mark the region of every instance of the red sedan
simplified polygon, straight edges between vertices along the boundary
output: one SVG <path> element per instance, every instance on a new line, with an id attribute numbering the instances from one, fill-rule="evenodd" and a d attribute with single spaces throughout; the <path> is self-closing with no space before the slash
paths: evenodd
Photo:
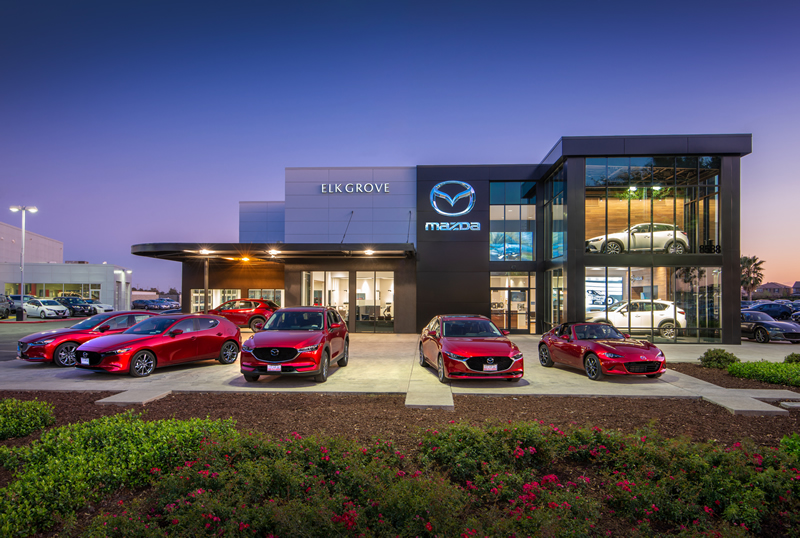
<path id="1" fill-rule="evenodd" d="M 150 375 L 155 368 L 204 359 L 215 359 L 224 364 L 230 364 L 236 361 L 241 340 L 239 329 L 227 320 L 216 316 L 197 314 L 154 316 L 139 323 L 120 334 L 100 337 L 80 346 L 76 351 L 76 367 L 118 373 L 129 373 L 136 378 Z"/>
<path id="2" fill-rule="evenodd" d="M 335 309 L 322 307 L 297 307 L 280 309 L 271 316 L 260 332 L 256 333 L 243 344 L 240 363 L 241 371 L 246 381 L 255 382 L 263 375 L 293 375 L 304 376 L 313 375 L 315 381 L 321 383 L 327 380 L 331 360 L 335 360 L 340 367 L 347 366 L 349 358 L 349 339 L 347 326 Z"/>
<path id="3" fill-rule="evenodd" d="M 117 334 L 154 315 L 153 313 L 138 311 L 119 311 L 95 315 L 80 322 L 70 327 L 41 332 L 30 335 L 18 340 L 18 359 L 34 362 L 52 362 L 59 366 L 75 366 L 75 351 L 79 345 L 105 335 Z"/>
<path id="4" fill-rule="evenodd" d="M 666 360 L 663 352 L 653 344 L 647 341 L 634 340 L 618 331 L 615 327 L 602 323 L 587 323 L 579 322 L 561 324 L 543 335 L 539 347 L 539 358 L 542 366 L 549 367 L 556 363 L 583 369 L 591 380 L 601 380 L 605 374 L 630 375 L 645 375 L 650 378 L 660 377 L 666 370 Z"/>
<path id="5" fill-rule="evenodd" d="M 217 315 L 225 318 L 239 327 L 248 327 L 255 332 L 257 329 L 257 323 L 263 325 L 271 316 L 274 312 L 280 308 L 277 304 L 270 300 L 258 299 L 238 299 L 236 300 L 228 301 L 213 309 L 209 310 L 209 314 Z"/>
<path id="6" fill-rule="evenodd" d="M 517 346 L 506 337 L 509 331 L 500 331 L 487 317 L 468 315 L 446 315 L 433 318 L 421 333 L 419 347 L 419 364 L 424 367 L 429 364 L 436 368 L 439 381 L 445 383 L 450 379 L 505 379 L 512 382 L 519 381 L 524 375 L 523 355 Z"/>

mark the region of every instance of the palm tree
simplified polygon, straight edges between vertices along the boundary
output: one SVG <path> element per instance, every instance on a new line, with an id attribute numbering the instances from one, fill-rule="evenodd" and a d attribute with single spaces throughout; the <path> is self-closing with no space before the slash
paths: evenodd
<path id="1" fill-rule="evenodd" d="M 740 260 L 741 276 L 741 286 L 748 294 L 748 299 L 752 301 L 752 293 L 762 284 L 764 276 L 762 267 L 765 262 L 757 258 L 757 256 L 741 256 Z"/>

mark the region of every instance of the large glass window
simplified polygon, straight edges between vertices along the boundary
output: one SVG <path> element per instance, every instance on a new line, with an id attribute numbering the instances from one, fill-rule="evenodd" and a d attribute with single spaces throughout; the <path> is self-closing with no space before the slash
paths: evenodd
<path id="1" fill-rule="evenodd" d="M 531 274 L 527 272 L 492 272 L 490 278 L 491 292 L 491 314 L 492 320 L 499 328 L 517 331 L 533 332 L 535 328 L 535 273 Z"/>
<path id="2" fill-rule="evenodd" d="M 227 301 L 240 298 L 241 293 L 240 289 L 210 289 L 208 290 L 210 301 L 209 309 L 213 308 Z M 191 289 L 191 312 L 200 312 L 204 311 L 204 289 Z"/>
<path id="3" fill-rule="evenodd" d="M 563 256 L 566 252 L 566 238 L 567 210 L 565 192 L 566 165 L 564 165 L 545 181 L 545 201 L 544 208 L 545 230 L 545 252 L 548 259 L 553 259 Z"/>
<path id="4" fill-rule="evenodd" d="M 394 273 L 389 271 L 357 271 L 356 276 L 356 332 L 394 332 Z"/>
<path id="5" fill-rule="evenodd" d="M 680 157 L 586 158 L 586 189 L 585 216 L 586 252 L 615 254 L 627 252 L 656 251 L 679 254 L 688 252 L 709 253 L 720 253 L 719 215 L 717 210 L 720 162 L 719 157 L 678 156 Z"/>
<path id="6" fill-rule="evenodd" d="M 532 261 L 534 257 L 536 228 L 535 227 L 535 198 L 522 198 L 523 182 L 491 182 L 490 187 L 490 261 Z"/>
<path id="7" fill-rule="evenodd" d="M 547 331 L 560 324 L 566 321 L 564 314 L 564 305 L 566 297 L 566 291 L 564 287 L 563 269 L 553 269 L 545 272 L 545 291 L 547 299 L 549 303 L 543 310 L 543 314 L 544 330 Z"/>
<path id="8" fill-rule="evenodd" d="M 587 267 L 585 271 L 586 309 L 585 320 L 611 323 L 623 332 L 658 343 L 693 342 L 717 342 L 721 341 L 720 322 L 721 270 L 717 267 Z"/>
<path id="9" fill-rule="evenodd" d="M 269 300 L 274 302 L 281 307 L 283 307 L 283 297 L 284 289 L 248 289 L 248 298 Z"/>

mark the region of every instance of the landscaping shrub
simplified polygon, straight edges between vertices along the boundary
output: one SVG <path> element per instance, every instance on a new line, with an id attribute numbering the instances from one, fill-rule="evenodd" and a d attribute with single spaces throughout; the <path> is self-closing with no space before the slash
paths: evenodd
<path id="1" fill-rule="evenodd" d="M 780 444 L 782 449 L 786 452 L 796 457 L 800 460 L 800 435 L 796 432 L 791 435 L 785 435 L 782 439 Z"/>
<path id="2" fill-rule="evenodd" d="M 774 384 L 780 384 L 794 386 L 800 386 L 800 363 L 772 363 L 765 361 L 754 362 L 733 364 L 728 367 L 728 374 L 736 377 L 752 379 Z"/>
<path id="3" fill-rule="evenodd" d="M 792 353 L 788 355 L 784 358 L 784 363 L 800 363 L 800 353 Z"/>
<path id="4" fill-rule="evenodd" d="M 701 366 L 708 368 L 722 369 L 726 369 L 729 365 L 740 362 L 740 359 L 733 354 L 722 349 L 708 349 L 700 358 Z"/>
<path id="5" fill-rule="evenodd" d="M 35 431 L 42 429 L 55 423 L 55 418 L 52 404 L 36 400 L 23 401 L 11 398 L 0 400 L 0 440 L 26 436 Z"/>
<path id="6" fill-rule="evenodd" d="M 210 436 L 224 436 L 235 432 L 233 421 L 187 420 L 169 420 L 146 422 L 130 412 L 54 429 L 45 433 L 31 445 L 6 451 L 3 456 L 4 466 L 14 470 L 14 480 L 0 490 L 0 536 L 26 536 L 54 525 L 56 517 L 67 518 L 88 503 L 121 486 L 136 487 L 148 484 L 152 468 L 169 468 L 194 456 L 203 438 Z"/>

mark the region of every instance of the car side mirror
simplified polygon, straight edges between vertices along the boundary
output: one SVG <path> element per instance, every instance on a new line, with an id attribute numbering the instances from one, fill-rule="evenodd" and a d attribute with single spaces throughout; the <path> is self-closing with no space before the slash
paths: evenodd
<path id="1" fill-rule="evenodd" d="M 510 331 L 508 330 L 501 330 L 501 333 L 504 335 L 509 335 L 510 333 Z"/>
<path id="2" fill-rule="evenodd" d="M 173 337 L 183 334 L 184 331 L 180 329 L 175 329 L 171 331 L 170 330 L 169 335 Z"/>
<path id="3" fill-rule="evenodd" d="M 261 331 L 264 325 L 262 322 L 256 322 L 254 325 L 255 330 L 257 331 Z"/>
<path id="4" fill-rule="evenodd" d="M 109 330 L 111 326 L 107 325 L 103 325 L 96 329 L 100 332 L 105 332 Z"/>
<path id="5" fill-rule="evenodd" d="M 436 331 L 434 330 L 429 330 L 427 333 L 428 336 L 431 337 L 435 337 L 436 335 Z"/>
<path id="6" fill-rule="evenodd" d="M 331 324 L 330 327 L 332 329 L 337 329 L 341 327 L 342 326 L 341 323 L 333 323 L 335 324 Z"/>
<path id="7" fill-rule="evenodd" d="M 631 338 L 630 334 L 623 334 L 623 335 L 626 339 L 630 339 Z"/>
<path id="8" fill-rule="evenodd" d="M 561 335 L 560 338 L 567 341 L 569 340 L 569 335 Z"/>

